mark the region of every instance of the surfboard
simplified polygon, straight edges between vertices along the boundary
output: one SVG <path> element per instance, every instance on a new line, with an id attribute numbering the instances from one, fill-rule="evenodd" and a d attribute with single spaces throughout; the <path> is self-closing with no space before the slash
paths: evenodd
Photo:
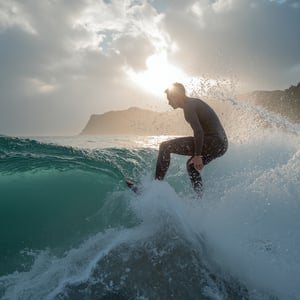
<path id="1" fill-rule="evenodd" d="M 141 193 L 142 189 L 142 187 L 133 181 L 128 179 L 125 180 L 125 181 L 127 185 L 133 192 L 137 194 Z"/>

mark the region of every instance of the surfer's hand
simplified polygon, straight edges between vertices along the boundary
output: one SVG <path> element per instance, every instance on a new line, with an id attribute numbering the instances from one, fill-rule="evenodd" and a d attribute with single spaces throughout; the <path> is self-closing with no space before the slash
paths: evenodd
<path id="1" fill-rule="evenodd" d="M 196 155 L 190 160 L 189 164 L 193 164 L 195 169 L 197 170 L 201 170 L 204 167 L 202 157 L 200 155 Z"/>

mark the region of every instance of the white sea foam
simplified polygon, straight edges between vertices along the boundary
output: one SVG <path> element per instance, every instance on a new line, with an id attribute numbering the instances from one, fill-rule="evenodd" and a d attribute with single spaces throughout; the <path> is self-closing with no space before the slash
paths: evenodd
<path id="1" fill-rule="evenodd" d="M 284 131 L 274 133 L 272 130 L 265 130 L 252 139 L 242 143 L 231 141 L 230 149 L 224 157 L 213 162 L 202 171 L 205 188 L 205 193 L 201 202 L 192 201 L 192 196 L 177 192 L 166 183 L 144 181 L 145 193 L 135 204 L 136 212 L 146 224 L 157 225 L 168 217 L 175 221 L 179 231 L 189 239 L 196 242 L 205 238 L 206 245 L 209 249 L 210 255 L 209 259 L 214 269 L 224 271 L 224 277 L 232 276 L 244 283 L 256 299 L 256 290 L 284 299 L 296 299 L 300 292 L 299 284 L 300 272 L 300 237 L 299 233 L 300 225 L 300 160 L 299 137 Z M 173 183 L 175 189 L 186 190 L 188 182 L 182 175 L 174 181 L 173 170 L 177 168 L 184 168 L 185 159 L 180 157 L 173 157 L 173 164 L 165 180 Z"/>

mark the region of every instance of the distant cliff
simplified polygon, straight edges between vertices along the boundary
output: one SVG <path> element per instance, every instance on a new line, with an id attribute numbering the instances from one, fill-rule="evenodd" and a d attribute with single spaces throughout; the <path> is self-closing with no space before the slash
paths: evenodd
<path id="1" fill-rule="evenodd" d="M 156 112 L 134 107 L 127 110 L 113 111 L 98 115 L 91 115 L 91 116 L 87 124 L 80 134 L 85 135 L 182 135 L 191 134 L 191 129 L 184 119 L 183 112 L 182 110 L 176 110 L 169 112 Z"/>
<path id="2" fill-rule="evenodd" d="M 300 81 L 297 86 L 292 86 L 286 90 L 264 91 L 255 91 L 248 94 L 242 96 L 242 100 L 243 99 L 250 102 L 254 104 L 260 105 L 269 110 L 283 115 L 287 117 L 294 122 L 300 122 Z"/>

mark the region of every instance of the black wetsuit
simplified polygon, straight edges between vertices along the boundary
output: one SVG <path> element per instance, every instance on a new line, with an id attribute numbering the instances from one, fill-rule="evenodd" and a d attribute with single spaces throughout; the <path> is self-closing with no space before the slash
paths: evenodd
<path id="1" fill-rule="evenodd" d="M 156 170 L 156 179 L 161 180 L 165 177 L 167 171 L 170 164 L 171 153 L 192 156 L 187 162 L 187 169 L 195 191 L 202 193 L 202 180 L 199 172 L 194 168 L 193 164 L 189 164 L 190 160 L 196 155 L 201 155 L 204 165 L 208 164 L 212 160 L 223 155 L 227 151 L 228 143 L 225 131 L 218 117 L 211 107 L 202 100 L 194 98 L 186 98 L 185 103 L 183 108 L 186 121 L 191 125 L 194 135 L 193 137 L 184 137 L 166 141 L 160 144 Z"/>

